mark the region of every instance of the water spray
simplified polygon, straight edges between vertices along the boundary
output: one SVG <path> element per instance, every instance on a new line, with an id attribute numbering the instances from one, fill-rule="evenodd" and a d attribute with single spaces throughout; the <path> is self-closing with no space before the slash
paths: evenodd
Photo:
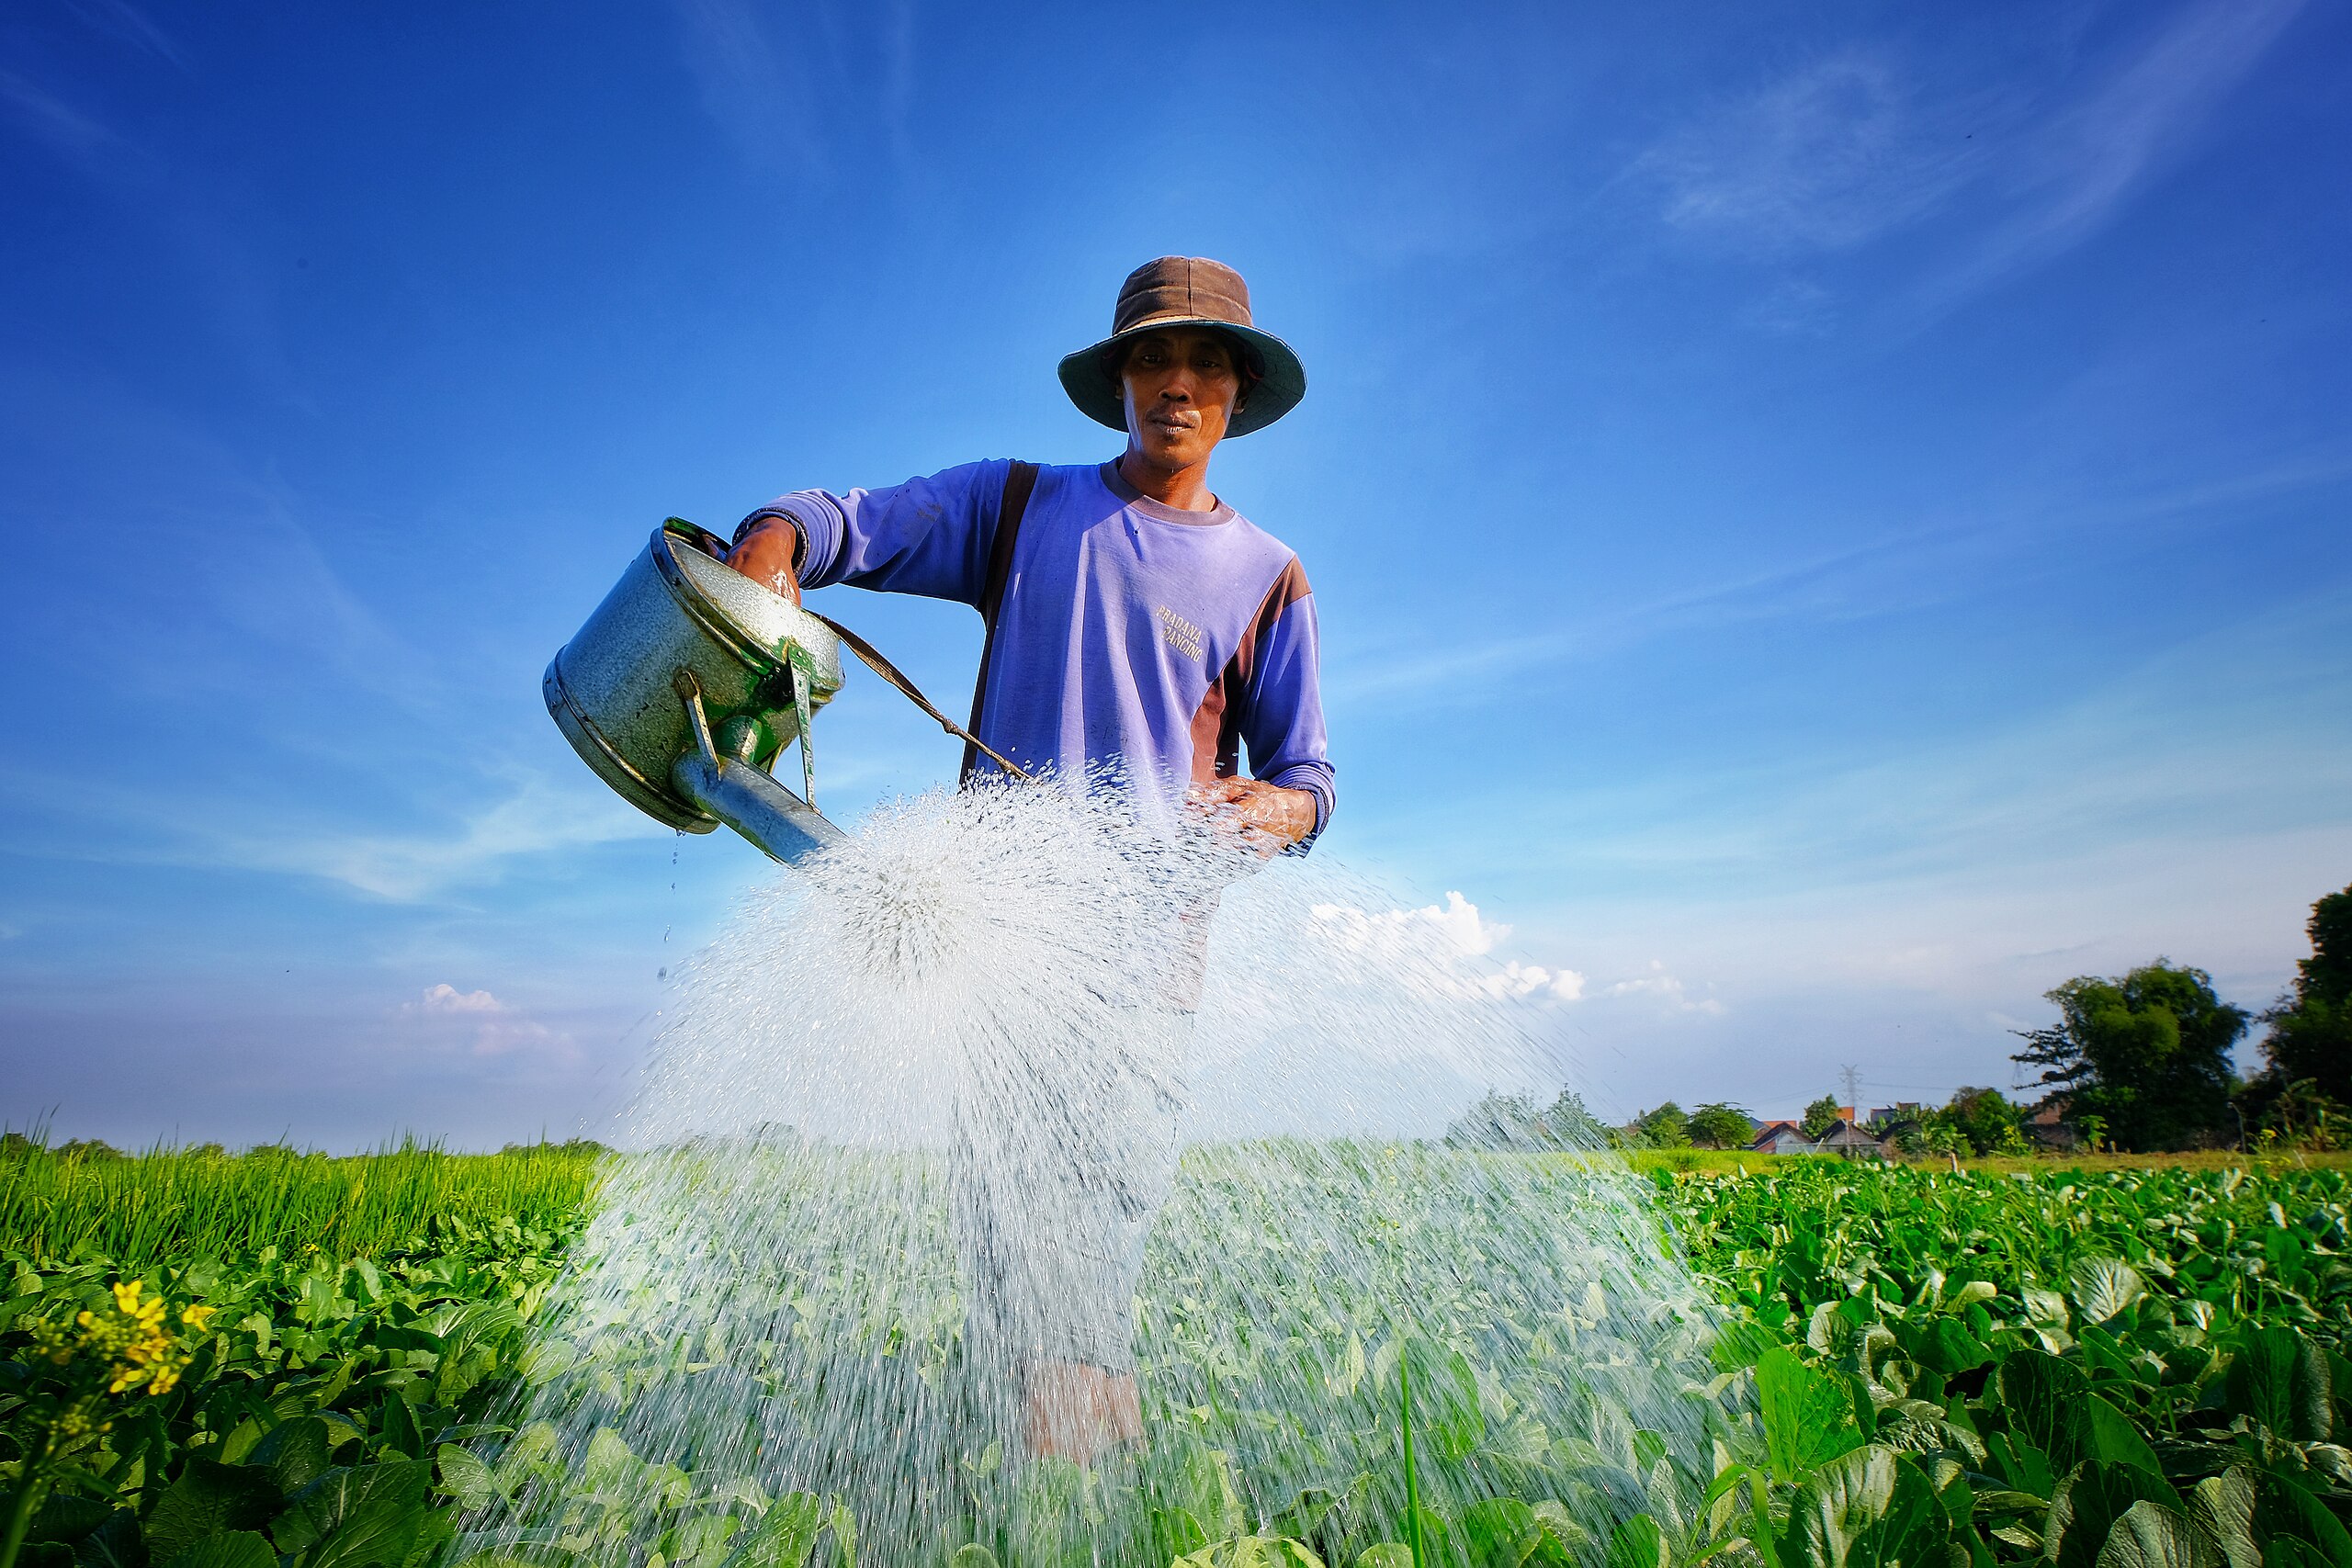
<path id="1" fill-rule="evenodd" d="M 537 1321 L 524 1386 L 486 1458 L 505 1480 L 467 1523 L 461 1548 L 528 1562 L 549 1548 L 615 1568 L 799 1563 L 822 1537 L 875 1568 L 1146 1566 L 1272 1529 L 1341 1561 L 1450 1561 L 1450 1530 L 1515 1507 L 1563 1551 L 1650 1507 L 1689 1506 L 1734 1417 L 1712 1384 L 1710 1310 L 1630 1171 L 1598 1150 L 1532 1158 L 1430 1140 L 1432 1111 L 1553 1070 L 1509 984 L 1330 862 L 1262 863 L 1206 827 L 1152 821 L 1131 791 L 983 787 L 882 806 L 852 838 L 815 809 L 809 725 L 842 683 L 842 649 L 922 700 L 855 636 L 734 572 L 715 536 L 671 519 L 548 669 L 549 712 L 598 776 L 652 818 L 689 832 L 729 825 L 796 873 L 753 887 L 711 947 L 673 972 L 674 1005 L 601 1181 L 598 1215 Z M 1143 1438 L 1078 1463 L 1024 1440 L 1023 1398 L 1036 1366 L 1132 1372 Z M 798 791 L 776 776 L 799 745 Z"/>

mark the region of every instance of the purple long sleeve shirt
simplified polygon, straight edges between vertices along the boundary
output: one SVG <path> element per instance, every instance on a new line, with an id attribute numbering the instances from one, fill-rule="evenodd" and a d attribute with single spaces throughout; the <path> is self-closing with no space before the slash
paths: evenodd
<path id="1" fill-rule="evenodd" d="M 1302 568 L 1292 550 L 1226 505 L 1210 513 L 1183 512 L 1144 498 L 1110 465 L 1042 468 L 1015 541 L 976 734 L 1009 760 L 1081 779 L 1091 769 L 1116 767 L 1137 787 L 1156 784 L 1164 791 L 1238 773 L 1244 747 L 1254 777 L 1314 795 L 1318 834 L 1336 800 L 1320 700 L 1316 607 Z M 1010 462 L 991 459 L 879 490 L 793 491 L 752 513 L 786 518 L 802 536 L 799 581 L 808 589 L 842 583 L 977 604 L 983 592 Z"/>

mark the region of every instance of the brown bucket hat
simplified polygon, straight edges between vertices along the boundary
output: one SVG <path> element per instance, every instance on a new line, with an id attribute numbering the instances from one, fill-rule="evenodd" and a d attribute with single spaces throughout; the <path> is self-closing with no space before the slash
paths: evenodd
<path id="1" fill-rule="evenodd" d="M 1118 293 L 1111 336 L 1064 357 L 1058 367 L 1059 380 L 1077 407 L 1095 421 L 1116 430 L 1125 431 L 1123 388 L 1104 352 L 1144 332 L 1182 326 L 1214 327 L 1242 342 L 1259 376 L 1227 432 L 1236 437 L 1267 426 L 1296 405 L 1306 393 L 1306 374 L 1295 352 L 1280 339 L 1252 325 L 1247 284 L 1234 269 L 1209 258 L 1164 256 L 1131 272 Z"/>

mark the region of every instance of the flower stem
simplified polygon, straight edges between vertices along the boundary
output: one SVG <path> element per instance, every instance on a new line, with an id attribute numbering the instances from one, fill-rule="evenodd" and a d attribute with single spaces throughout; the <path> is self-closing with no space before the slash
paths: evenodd
<path id="1" fill-rule="evenodd" d="M 26 1456 L 18 1484 L 8 1511 L 5 1535 L 0 1535 L 0 1568 L 14 1568 L 27 1532 L 54 1444 L 54 1433 L 45 1435 L 39 1448 Z"/>

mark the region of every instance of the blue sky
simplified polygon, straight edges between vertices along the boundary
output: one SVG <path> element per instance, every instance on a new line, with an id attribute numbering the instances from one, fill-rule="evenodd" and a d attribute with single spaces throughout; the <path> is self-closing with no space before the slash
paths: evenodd
<path id="1" fill-rule="evenodd" d="M 2292 0 L 2141 5 L 1199 7 L 1147 27 L 1097 8 L 750 5 L 138 9 L 121 0 L 31 0 L 0 20 L 0 502 L 12 562 L 0 591 L 0 1119 L 69 1134 L 364 1145 L 405 1129 L 467 1145 L 601 1125 L 659 1021 L 662 967 L 703 942 L 763 863 L 732 840 L 673 839 L 601 792 L 543 716 L 538 671 L 663 514 L 723 525 L 783 488 L 882 483 L 987 455 L 1092 461 L 1114 446 L 1061 399 L 1053 360 L 1101 333 L 1118 277 L 1168 251 L 1229 260 L 1311 374 L 1303 407 L 1218 456 L 1216 489 L 1300 551 L 1317 590 L 1341 807 L 1320 852 L 1395 878 L 1408 906 L 1462 894 L 1495 953 L 1582 976 L 1552 1017 L 1603 1109 L 1729 1096 L 1767 1112 L 1800 1106 L 1854 1062 L 1873 1100 L 2011 1081 L 2007 1028 L 2043 1021 L 2051 985 L 2170 954 L 2256 1007 L 2284 986 L 2312 899 L 2352 881 L 2352 202 L 2351 17 Z M 838 816 L 947 778 L 956 749 L 871 680 L 827 715 L 820 785 Z M 969 611 L 840 591 L 826 597 L 953 707 L 978 642 Z"/>

